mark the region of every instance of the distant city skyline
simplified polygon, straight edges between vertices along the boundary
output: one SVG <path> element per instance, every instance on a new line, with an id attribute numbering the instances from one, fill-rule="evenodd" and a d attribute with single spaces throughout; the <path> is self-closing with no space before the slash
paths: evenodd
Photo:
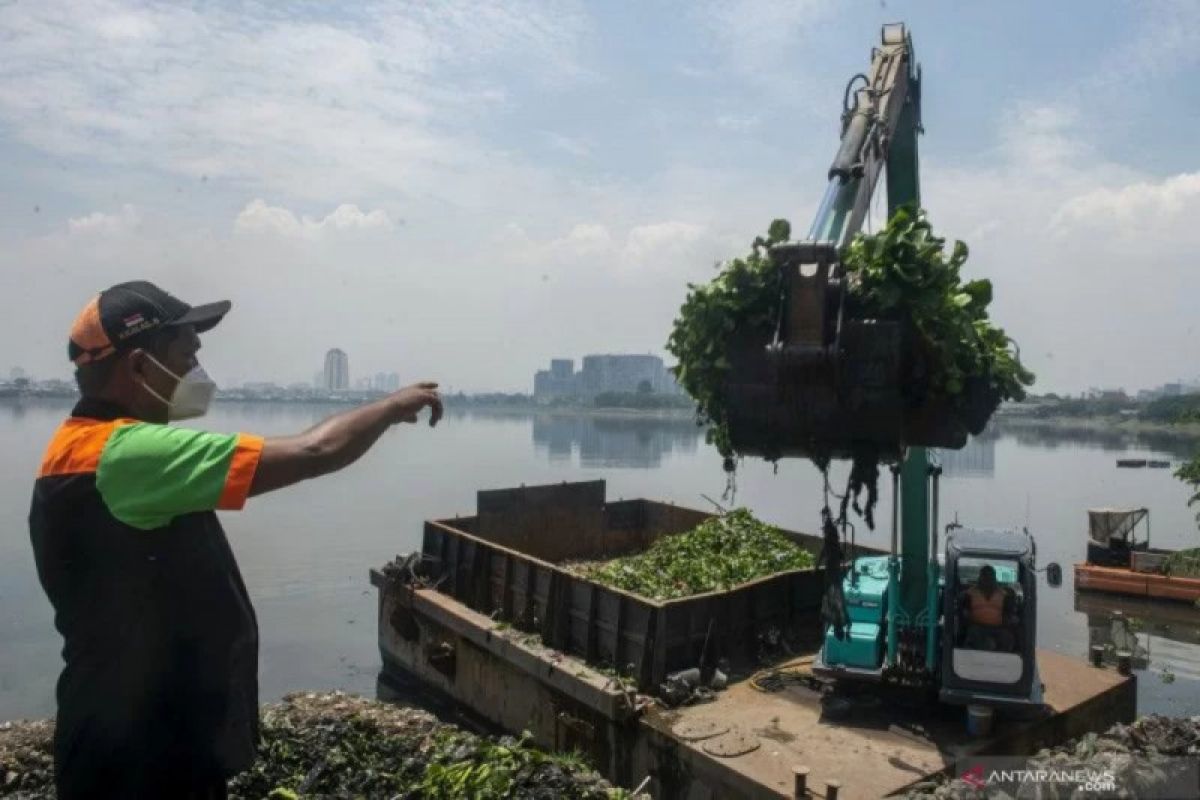
<path id="1" fill-rule="evenodd" d="M 682 395 L 682 390 L 660 357 L 648 354 L 590 354 L 583 357 L 581 369 L 576 373 L 573 359 L 559 357 L 551 360 L 549 369 L 535 372 L 533 380 L 533 397 L 541 403 L 571 398 L 590 399 L 607 392 L 648 393 L 671 395 Z"/>
<path id="2" fill-rule="evenodd" d="M 1163 396 L 1200 393 L 1200 373 L 1188 378 L 1180 377 L 1148 387 L 1100 386 L 1094 385 L 1056 393 L 1061 396 L 1086 398 L 1123 393 L 1131 399 L 1143 402 Z M 246 389 L 250 390 L 315 388 L 326 390 L 325 370 L 323 366 L 307 379 L 296 375 L 285 378 L 248 375 L 239 377 L 216 375 L 218 386 L 224 389 Z M 334 347 L 346 356 L 346 384 L 341 390 L 395 391 L 404 385 L 430 377 L 406 373 L 400 370 L 380 370 L 353 380 L 349 366 L 349 353 Z M 0 385 L 10 385 L 19 380 L 45 384 L 74 384 L 72 369 L 68 366 L 54 374 L 39 374 L 19 364 L 0 365 Z M 523 382 L 514 378 L 512 385 L 503 387 L 442 384 L 443 392 L 457 391 L 469 394 L 510 393 L 537 394 L 531 391 L 526 378 L 524 389 L 518 386 Z M 549 369 L 538 369 L 534 375 L 548 373 L 562 379 L 574 373 L 574 359 L 556 357 L 548 359 Z M 662 363 L 664 372 L 673 380 L 666 362 L 656 356 L 649 357 Z M 1035 385 L 1031 393 L 1037 395 L 1052 393 Z M 629 353 L 621 356 L 646 357 L 645 353 Z"/>

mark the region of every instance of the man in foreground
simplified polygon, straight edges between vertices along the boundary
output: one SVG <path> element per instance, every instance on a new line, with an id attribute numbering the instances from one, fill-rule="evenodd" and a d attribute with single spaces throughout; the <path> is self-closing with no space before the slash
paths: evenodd
<path id="1" fill-rule="evenodd" d="M 395 423 L 416 421 L 420 410 L 429 407 L 433 426 L 443 414 L 435 383 L 422 383 L 327 419 L 304 433 L 278 438 L 208 433 L 165 424 L 204 414 L 216 388 L 197 362 L 201 334 L 215 326 L 231 308 L 228 300 L 193 308 L 146 281 L 114 285 L 87 305 L 72 327 L 68 349 L 82 397 L 50 442 L 34 486 L 29 530 L 40 580 L 54 608 L 56 626 L 64 638 L 64 667 L 57 686 L 58 710 L 54 746 L 58 798 L 223 798 L 227 778 L 251 765 L 258 739 L 257 628 L 253 608 L 215 510 L 241 510 L 247 498 L 342 469 L 357 460 Z"/>

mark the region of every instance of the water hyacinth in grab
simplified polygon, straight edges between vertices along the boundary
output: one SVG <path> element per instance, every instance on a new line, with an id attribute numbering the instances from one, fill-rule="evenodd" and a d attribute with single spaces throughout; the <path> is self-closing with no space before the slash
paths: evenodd
<path id="1" fill-rule="evenodd" d="M 947 250 L 945 238 L 935 236 L 924 212 L 907 206 L 899 210 L 878 234 L 858 234 L 842 255 L 842 267 L 847 279 L 848 301 L 862 318 L 910 318 L 931 361 L 930 392 L 954 400 L 961 398 L 968 378 L 983 378 L 1002 400 L 1021 400 L 1035 376 L 1021 365 L 1012 339 L 989 319 L 988 308 L 992 301 L 992 284 L 984 278 L 964 282 L 960 273 L 968 257 L 968 248 L 961 240 Z M 774 333 L 783 300 L 779 271 L 770 254 L 770 247 L 790 239 L 790 224 L 785 220 L 773 220 L 766 236 L 755 238 L 749 254 L 723 264 L 718 275 L 707 284 L 688 286 L 689 291 L 665 348 L 677 359 L 676 378 L 697 403 L 700 422 L 708 427 L 707 437 L 726 460 L 726 468 L 732 470 L 734 453 L 728 429 L 724 384 L 731 368 L 726 349 L 734 331 L 767 339 Z"/>
<path id="2" fill-rule="evenodd" d="M 975 414 L 972 397 L 982 395 L 993 405 L 983 410 L 989 415 L 1002 400 L 1022 400 L 1035 377 L 1021 364 L 1013 340 L 990 320 L 988 310 L 993 298 L 992 283 L 985 279 L 965 281 L 960 273 L 968 258 L 968 247 L 960 241 L 947 248 L 946 239 L 936 236 L 923 211 L 912 207 L 901 208 L 877 234 L 858 234 L 841 255 L 841 269 L 845 279 L 847 313 L 857 319 L 897 319 L 910 321 L 929 373 L 925 402 L 944 399 L 952 414 Z M 773 221 L 766 236 L 755 238 L 749 254 L 726 263 L 712 282 L 691 286 L 667 343 L 667 350 L 677 358 L 676 376 L 680 384 L 697 403 L 698 423 L 707 427 L 707 440 L 723 455 L 725 468 L 731 474 L 736 466 L 725 386 L 732 368 L 728 353 L 733 336 L 766 343 L 773 337 L 783 309 L 784 293 L 779 267 L 771 255 L 771 247 L 790 239 L 790 224 L 785 220 Z M 872 509 L 877 496 L 878 452 L 869 449 L 856 455 L 846 495 L 872 528 Z M 813 459 L 828 476 L 828 457 L 814 452 Z M 860 505 L 857 497 L 865 490 L 867 501 Z"/>
<path id="3" fill-rule="evenodd" d="M 690 531 L 662 537 L 644 552 L 596 564 L 586 564 L 575 568 L 583 576 L 595 581 L 660 601 L 727 589 L 752 580 L 785 571 L 813 567 L 813 556 L 794 542 L 778 529 L 756 519 L 746 509 L 736 509 L 708 520 Z"/>

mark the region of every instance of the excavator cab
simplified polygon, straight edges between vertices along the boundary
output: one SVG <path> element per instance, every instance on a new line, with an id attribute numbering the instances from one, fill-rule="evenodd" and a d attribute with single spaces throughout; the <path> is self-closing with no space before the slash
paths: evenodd
<path id="1" fill-rule="evenodd" d="M 942 588 L 943 619 L 940 700 L 953 704 L 982 704 L 999 707 L 1042 707 L 1042 689 L 1036 661 L 1036 547 L 1032 536 L 1023 531 L 957 528 L 947 536 Z M 998 597 L 999 617 L 994 619 L 971 613 L 971 604 L 982 598 L 981 583 L 991 584 L 991 597 Z M 994 578 L 982 580 L 986 571 Z"/>

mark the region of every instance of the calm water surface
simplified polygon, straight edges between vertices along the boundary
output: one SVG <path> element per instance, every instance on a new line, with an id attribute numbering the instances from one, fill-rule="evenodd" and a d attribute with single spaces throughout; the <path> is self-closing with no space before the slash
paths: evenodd
<path id="1" fill-rule="evenodd" d="M 477 489 L 594 478 L 607 479 L 609 498 L 646 497 L 708 508 L 704 495 L 718 500 L 726 486 L 719 459 L 689 420 L 471 412 L 450 415 L 437 429 L 412 425 L 393 431 L 357 465 L 342 473 L 250 501 L 245 511 L 221 515 L 258 612 L 261 634 L 260 680 L 264 701 L 294 690 L 338 688 L 372 695 L 380 663 L 375 638 L 375 594 L 367 580 L 367 570 L 418 546 L 423 519 L 472 513 Z M 1090 642 L 1111 641 L 1111 612 L 1121 608 L 1137 620 L 1131 633 L 1138 647 L 1140 711 L 1200 714 L 1200 610 L 1131 604 L 1074 595 L 1070 565 L 1085 554 L 1086 508 L 1102 506 L 1149 506 L 1154 544 L 1164 547 L 1194 546 L 1200 541 L 1183 486 L 1165 470 L 1116 469 L 1115 459 L 1128 455 L 1182 460 L 1197 443 L 1162 437 L 1136 440 L 1108 434 L 1071 435 L 1049 432 L 1020 432 L 999 428 L 959 452 L 943 454 L 942 520 L 981 526 L 1028 526 L 1038 539 L 1040 564 L 1055 560 L 1065 565 L 1063 588 L 1040 587 L 1039 638 L 1041 646 L 1084 659 Z M 69 409 L 70 402 L 0 402 L 0 593 L 0 719 L 52 714 L 61 643 L 34 571 L 26 522 L 32 480 L 48 437 Z M 737 500 L 765 519 L 795 530 L 816 531 L 821 500 L 818 473 L 806 462 L 784 462 L 776 472 L 768 464 L 747 462 L 739 474 Z M 315 406 L 219 403 L 202 425 L 213 430 L 284 434 L 305 428 L 337 408 Z M 859 533 L 859 541 L 886 546 L 887 532 Z M 879 508 L 890 507 L 886 490 Z"/>

